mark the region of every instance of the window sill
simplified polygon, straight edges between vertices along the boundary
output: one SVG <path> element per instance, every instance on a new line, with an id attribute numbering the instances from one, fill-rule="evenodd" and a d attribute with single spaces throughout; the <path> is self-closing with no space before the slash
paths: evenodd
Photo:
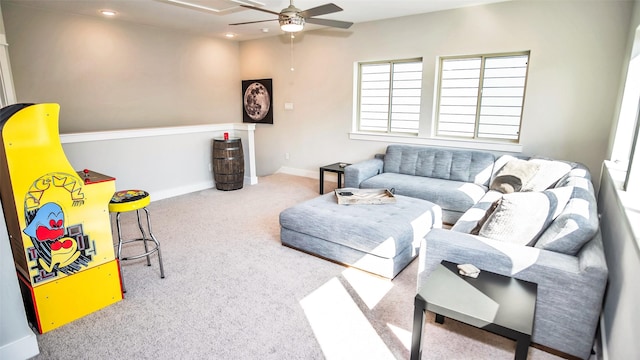
<path id="1" fill-rule="evenodd" d="M 433 146 L 450 147 L 479 150 L 507 152 L 518 153 L 522 152 L 523 146 L 519 144 L 505 143 L 486 142 L 471 140 L 462 140 L 442 139 L 428 138 L 413 136 L 390 134 L 380 134 L 356 132 L 350 132 L 349 136 L 351 140 L 360 140 L 399 143 L 403 144 L 426 145 Z"/>

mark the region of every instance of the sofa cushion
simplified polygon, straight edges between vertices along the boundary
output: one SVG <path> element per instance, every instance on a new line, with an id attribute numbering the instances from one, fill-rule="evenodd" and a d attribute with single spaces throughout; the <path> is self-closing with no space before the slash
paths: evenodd
<path id="1" fill-rule="evenodd" d="M 490 189 L 502 192 L 503 193 L 509 193 L 521 191 L 522 187 L 537 173 L 540 167 L 541 166 L 537 163 L 515 158 L 506 163 L 497 173 L 491 184 Z"/>
<path id="2" fill-rule="evenodd" d="M 485 186 L 464 182 L 417 176 L 392 173 L 384 173 L 361 182 L 360 187 L 373 189 L 378 188 L 394 188 L 395 194 L 413 197 L 429 201 L 434 203 L 447 210 L 451 210 L 461 212 L 465 212 L 481 199 L 488 190 Z"/>
<path id="3" fill-rule="evenodd" d="M 422 146 L 402 145 L 388 145 L 384 160 L 384 172 L 434 178 L 440 179 L 474 183 L 488 187 L 492 172 L 495 156 L 489 152 L 435 148 Z"/>
<path id="4" fill-rule="evenodd" d="M 574 255 L 578 253 L 584 244 L 588 242 L 598 232 L 599 224 L 596 200 L 593 194 L 593 190 L 588 181 L 588 187 L 569 187 L 574 190 L 571 198 L 562 212 L 551 224 L 548 228 L 540 237 L 534 247 L 553 251 L 570 255 Z"/>
<path id="5" fill-rule="evenodd" d="M 572 193 L 573 189 L 569 187 L 565 187 L 541 192 L 516 193 L 506 194 L 499 200 L 495 209 L 480 229 L 479 235 L 485 237 L 506 242 L 530 246 L 534 244 L 538 237 L 561 212 L 567 203 Z"/>

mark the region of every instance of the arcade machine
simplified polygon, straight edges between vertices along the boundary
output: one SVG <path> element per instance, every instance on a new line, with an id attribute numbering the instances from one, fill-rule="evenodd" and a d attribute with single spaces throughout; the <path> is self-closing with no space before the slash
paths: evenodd
<path id="1" fill-rule="evenodd" d="M 0 196 L 6 220 L 8 234 L 28 319 L 42 334 L 116 302 L 122 300 L 121 277 L 114 251 L 108 206 L 115 189 L 115 179 L 89 170 L 77 172 L 73 170 L 64 153 L 60 140 L 58 126 L 59 104 L 16 104 L 0 109 L 1 144 L 0 149 Z"/>

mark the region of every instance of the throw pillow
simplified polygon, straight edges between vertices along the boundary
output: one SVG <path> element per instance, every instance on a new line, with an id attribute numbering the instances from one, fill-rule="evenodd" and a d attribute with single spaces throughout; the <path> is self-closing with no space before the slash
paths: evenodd
<path id="1" fill-rule="evenodd" d="M 574 192 L 571 198 L 561 213 L 541 236 L 536 243 L 534 247 L 566 254 L 573 255 L 578 253 L 585 243 L 592 239 L 599 229 L 599 224 L 596 200 L 591 190 L 578 187 L 574 187 Z"/>
<path id="2" fill-rule="evenodd" d="M 477 224 L 470 232 L 470 234 L 477 235 L 479 235 L 480 230 L 497 207 L 499 202 L 500 202 L 500 199 L 491 204 L 491 205 L 487 210 L 483 217 L 479 219 Z"/>
<path id="3" fill-rule="evenodd" d="M 503 195 L 496 208 L 479 230 L 478 235 L 496 240 L 530 246 L 534 244 L 539 236 L 560 213 L 567 203 L 572 192 L 571 186 L 542 192 L 512 193 Z"/>
<path id="4" fill-rule="evenodd" d="M 506 194 L 509 193 L 521 191 L 523 185 L 527 183 L 539 170 L 540 164 L 531 162 L 520 159 L 512 159 L 507 162 L 499 171 L 496 175 L 490 186 L 491 190 L 499 191 Z"/>
<path id="5" fill-rule="evenodd" d="M 532 158 L 528 160 L 528 162 L 539 165 L 539 169 L 530 180 L 523 184 L 522 191 L 542 191 L 548 189 L 554 185 L 565 175 L 572 169 L 571 164 L 561 161 L 539 158 Z"/>

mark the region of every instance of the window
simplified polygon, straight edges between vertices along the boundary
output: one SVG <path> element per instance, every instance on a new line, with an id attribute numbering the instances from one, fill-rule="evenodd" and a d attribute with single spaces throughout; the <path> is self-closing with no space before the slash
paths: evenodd
<path id="1" fill-rule="evenodd" d="M 518 142 L 520 133 L 521 119 L 528 68 L 529 52 L 524 53 L 440 58 L 440 81 L 439 85 L 436 126 L 436 136 L 447 137 Z"/>
<path id="2" fill-rule="evenodd" d="M 610 159 L 616 166 L 616 168 L 623 171 L 625 175 L 624 183 L 622 185 L 622 190 L 636 194 L 640 193 L 640 108 L 640 27 L 636 28 L 623 91 L 616 127 L 615 135 L 612 146 Z"/>
<path id="3" fill-rule="evenodd" d="M 358 128 L 359 131 L 391 133 L 418 134 L 419 128 L 422 78 L 422 59 L 413 59 L 409 60 L 402 60 L 359 64 Z"/>

